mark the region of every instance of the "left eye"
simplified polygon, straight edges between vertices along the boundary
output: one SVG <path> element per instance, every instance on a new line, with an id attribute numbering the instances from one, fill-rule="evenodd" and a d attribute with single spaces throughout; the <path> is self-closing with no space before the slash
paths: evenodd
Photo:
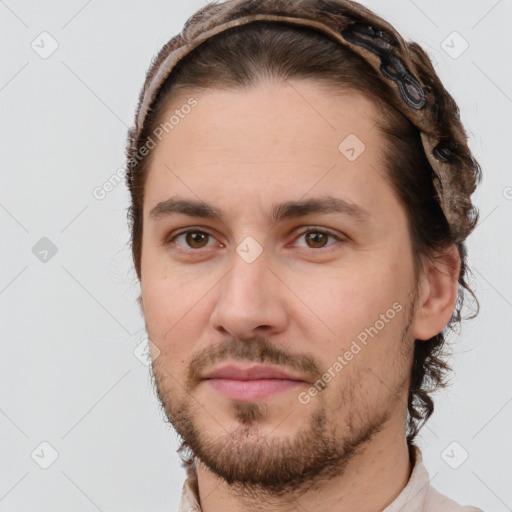
<path id="1" fill-rule="evenodd" d="M 341 238 L 329 232 L 323 230 L 315 229 L 311 229 L 299 235 L 298 239 L 305 237 L 306 247 L 316 249 L 321 249 L 329 246 L 334 244 L 325 245 L 330 237 L 337 241 L 341 241 Z M 313 245 L 307 245 L 311 243 Z"/>

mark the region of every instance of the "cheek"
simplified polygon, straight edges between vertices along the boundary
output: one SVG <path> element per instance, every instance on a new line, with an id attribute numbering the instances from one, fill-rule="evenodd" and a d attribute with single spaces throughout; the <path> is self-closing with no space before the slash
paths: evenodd
<path id="1" fill-rule="evenodd" d="M 371 265 L 364 265 L 342 268 L 328 274 L 320 272 L 303 277 L 298 280 L 295 276 L 299 297 L 304 297 L 304 301 L 313 313 L 319 318 L 338 335 L 342 335 L 355 329 L 360 329 L 374 323 L 381 313 L 385 313 L 396 301 L 401 301 L 405 291 L 404 283 L 407 276 L 398 277 L 395 269 Z"/>
<path id="2" fill-rule="evenodd" d="M 184 303 L 180 298 L 181 293 L 172 285 L 172 281 L 167 274 L 163 273 L 157 272 L 155 266 L 145 265 L 143 269 L 141 284 L 141 289 L 145 322 L 149 333 L 156 340 L 161 341 L 165 334 L 179 319 L 178 315 L 177 306 Z M 144 270 L 151 268 L 148 272 Z"/>
<path id="3" fill-rule="evenodd" d="M 368 265 L 350 268 L 323 276 L 311 276 L 302 279 L 302 285 L 307 289 L 314 285 L 315 292 L 305 296 L 307 305 L 321 320 L 321 324 L 308 313 L 308 317 L 312 319 L 312 324 L 319 325 L 323 341 L 315 349 L 323 370 L 336 374 L 333 384 L 334 388 L 344 387 L 347 381 L 356 380 L 368 396 L 380 395 L 384 390 L 378 385 L 380 380 L 374 375 L 382 375 L 385 380 L 396 373 L 395 363 L 400 360 L 402 331 L 407 320 L 404 316 L 406 312 L 407 280 L 406 269 L 401 270 L 398 266 L 390 265 L 385 269 L 381 261 L 380 265 Z M 313 340 L 320 331 L 313 332 L 309 326 L 309 337 Z"/>
<path id="4" fill-rule="evenodd" d="M 143 305 L 144 317 L 147 329 L 151 337 L 160 342 L 165 334 L 179 319 L 179 311 L 189 295 L 183 293 L 183 288 L 177 285 L 175 275 L 168 267 L 162 257 L 162 251 L 148 245 L 145 239 L 143 243 L 141 263 L 141 290 Z"/>
<path id="5" fill-rule="evenodd" d="M 209 319 L 205 294 L 211 286 L 206 286 L 204 280 L 180 280 L 169 273 L 161 273 L 155 272 L 153 276 L 146 273 L 141 282 L 144 317 L 149 337 L 157 346 L 164 355 L 168 352 L 175 358 L 186 358 L 189 353 L 194 350 L 194 340 L 201 339 L 201 332 L 208 323 Z"/>

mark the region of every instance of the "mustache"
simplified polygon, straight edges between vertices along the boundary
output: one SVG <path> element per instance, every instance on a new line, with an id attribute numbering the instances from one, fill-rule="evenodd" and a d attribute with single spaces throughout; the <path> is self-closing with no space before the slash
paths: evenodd
<path id="1" fill-rule="evenodd" d="M 265 338 L 260 335 L 248 338 L 230 338 L 217 345 L 208 348 L 194 356 L 189 363 L 186 380 L 186 388 L 191 391 L 201 380 L 202 375 L 215 364 L 227 360 L 233 360 L 275 365 L 284 369 L 297 370 L 311 377 L 313 383 L 322 377 L 322 373 L 314 358 L 307 354 L 292 355 L 274 346 Z"/>

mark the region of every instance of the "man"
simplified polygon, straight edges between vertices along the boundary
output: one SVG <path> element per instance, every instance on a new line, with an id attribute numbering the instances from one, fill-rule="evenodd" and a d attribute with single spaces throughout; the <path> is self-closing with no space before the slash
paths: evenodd
<path id="1" fill-rule="evenodd" d="M 430 484 L 414 437 L 434 408 L 424 386 L 429 376 L 440 387 L 447 366 L 439 357 L 445 327 L 451 323 L 466 269 L 464 240 L 477 222 L 469 197 L 479 178 L 479 167 L 471 157 L 454 103 L 416 45 L 406 47 L 392 27 L 357 3 L 347 1 L 303 2 L 236 0 L 206 7 L 188 22 L 183 33 L 164 47 L 148 72 L 128 146 L 133 255 L 141 287 L 140 302 L 151 344 L 156 391 L 168 418 L 183 439 L 182 449 L 191 452 L 179 511 L 383 511 L 476 511 L 439 494 Z M 445 131 L 449 145 L 434 136 Z"/>

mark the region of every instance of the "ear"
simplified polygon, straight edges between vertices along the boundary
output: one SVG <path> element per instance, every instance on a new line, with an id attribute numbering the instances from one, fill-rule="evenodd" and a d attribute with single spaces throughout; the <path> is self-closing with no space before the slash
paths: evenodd
<path id="1" fill-rule="evenodd" d="M 457 299 L 459 274 L 461 265 L 460 256 L 456 245 L 452 243 L 432 259 L 426 258 L 420 275 L 418 295 L 413 332 L 415 339 L 422 340 L 427 340 L 440 333 L 448 323 L 453 313 Z"/>

